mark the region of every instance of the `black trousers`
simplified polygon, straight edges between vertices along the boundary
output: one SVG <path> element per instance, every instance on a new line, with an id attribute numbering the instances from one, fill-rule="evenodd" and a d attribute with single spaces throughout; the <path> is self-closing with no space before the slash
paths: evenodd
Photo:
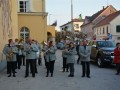
<path id="1" fill-rule="evenodd" d="M 67 58 L 63 57 L 63 70 L 66 69 L 68 70 Z"/>
<path id="2" fill-rule="evenodd" d="M 22 55 L 22 57 L 21 64 L 25 66 L 25 55 Z"/>
<path id="3" fill-rule="evenodd" d="M 22 63 L 22 55 L 17 55 L 17 67 L 19 70 Z"/>
<path id="4" fill-rule="evenodd" d="M 7 62 L 8 66 L 7 64 L 8 69 L 8 73 L 11 75 L 12 72 L 14 76 L 15 74 L 15 70 L 16 62 L 15 61 L 9 62 L 10 61 Z"/>
<path id="5" fill-rule="evenodd" d="M 7 60 L 7 74 L 9 74 L 10 73 L 9 68 L 9 62 Z"/>
<path id="6" fill-rule="evenodd" d="M 77 64 L 79 64 L 80 60 L 80 55 L 78 54 Z"/>
<path id="7" fill-rule="evenodd" d="M 37 58 L 35 61 L 35 73 L 38 73 L 37 68 Z M 32 71 L 31 70 L 31 72 L 32 72 Z"/>
<path id="8" fill-rule="evenodd" d="M 47 68 L 48 63 L 47 62 L 45 57 L 44 55 L 45 67 Z"/>
<path id="9" fill-rule="evenodd" d="M 69 64 L 70 74 L 70 75 L 74 75 L 74 63 L 69 63 L 68 66 Z"/>
<path id="10" fill-rule="evenodd" d="M 26 59 L 26 71 L 25 76 L 29 76 L 29 67 L 30 65 L 31 72 L 33 77 L 35 77 L 35 59 Z"/>
<path id="11" fill-rule="evenodd" d="M 120 63 L 116 64 L 117 73 L 119 74 L 120 72 Z"/>
<path id="12" fill-rule="evenodd" d="M 42 58 L 40 56 L 38 59 L 38 65 L 42 65 Z"/>
<path id="13" fill-rule="evenodd" d="M 46 62 L 47 66 L 47 73 L 48 75 L 50 71 L 51 74 L 53 74 L 54 68 L 54 66 L 55 60 L 53 61 Z"/>
<path id="14" fill-rule="evenodd" d="M 90 75 L 90 62 L 87 62 L 81 61 L 82 67 L 82 76 L 85 76 L 85 72 L 87 77 L 88 76 Z"/>

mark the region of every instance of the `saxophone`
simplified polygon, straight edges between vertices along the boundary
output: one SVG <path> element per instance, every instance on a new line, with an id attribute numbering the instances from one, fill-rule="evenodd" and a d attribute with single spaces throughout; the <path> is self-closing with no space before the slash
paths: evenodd
<path id="1" fill-rule="evenodd" d="M 9 55 L 11 62 L 13 59 L 14 54 L 12 48 L 10 48 L 10 52 Z"/>

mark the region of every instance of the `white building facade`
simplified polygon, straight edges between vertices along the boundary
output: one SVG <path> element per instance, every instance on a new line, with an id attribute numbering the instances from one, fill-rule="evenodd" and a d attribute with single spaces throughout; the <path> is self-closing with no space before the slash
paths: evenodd
<path id="1" fill-rule="evenodd" d="M 94 27 L 94 31 L 96 35 L 96 39 L 100 39 L 99 40 L 104 38 L 107 37 L 107 33 L 113 34 L 112 35 L 112 39 L 116 41 L 114 42 L 120 42 L 120 11 L 119 11 L 115 13 L 111 15 L 110 15 L 103 20 L 102 22 L 98 23 L 98 25 L 96 25 L 95 29 Z M 107 22 L 108 18 L 110 21 Z M 106 22 L 108 23 L 105 23 Z"/>
<path id="2" fill-rule="evenodd" d="M 81 25 L 83 24 L 84 20 L 74 19 L 73 20 L 73 21 L 67 23 L 61 26 L 60 25 L 60 30 L 63 31 L 77 32 L 80 32 L 81 30 Z"/>

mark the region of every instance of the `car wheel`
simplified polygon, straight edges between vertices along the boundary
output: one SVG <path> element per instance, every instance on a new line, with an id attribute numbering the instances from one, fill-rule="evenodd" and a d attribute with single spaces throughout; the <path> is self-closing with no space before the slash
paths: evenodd
<path id="1" fill-rule="evenodd" d="M 103 63 L 101 59 L 101 58 L 98 57 L 97 61 L 97 65 L 100 67 L 103 67 Z"/>

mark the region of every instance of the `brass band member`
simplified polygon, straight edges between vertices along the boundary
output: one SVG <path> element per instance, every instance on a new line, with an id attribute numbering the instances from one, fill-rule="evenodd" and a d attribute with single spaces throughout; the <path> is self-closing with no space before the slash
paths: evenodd
<path id="1" fill-rule="evenodd" d="M 36 58 L 36 54 L 38 50 L 37 46 L 34 41 L 33 41 L 28 38 L 26 41 L 25 47 L 26 57 L 26 69 L 25 78 L 29 76 L 29 65 L 31 70 L 32 76 L 33 77 L 35 77 L 35 64 Z"/>
<path id="2" fill-rule="evenodd" d="M 70 75 L 69 73 L 68 77 L 74 77 L 74 69 L 75 57 L 76 53 L 77 53 L 73 42 L 72 41 L 69 45 L 69 47 L 66 51 L 67 57 L 67 62 L 70 69 Z"/>
<path id="3" fill-rule="evenodd" d="M 15 68 L 16 64 L 15 66 L 16 59 L 16 55 L 18 51 L 17 52 L 17 48 L 14 44 L 12 39 L 10 39 L 8 40 L 9 44 L 8 45 L 4 47 L 3 52 L 6 56 L 6 59 L 8 63 L 8 67 L 9 75 L 8 77 L 11 77 L 11 73 L 13 73 L 13 77 L 16 77 L 15 72 Z"/>
<path id="4" fill-rule="evenodd" d="M 49 75 L 49 71 L 51 73 L 51 77 L 53 77 L 54 65 L 56 59 L 56 55 L 55 54 L 57 49 L 54 45 L 53 47 L 53 43 L 54 42 L 50 41 L 47 49 L 45 52 L 47 55 L 46 55 L 47 69 L 47 73 L 46 77 L 50 76 Z"/>

